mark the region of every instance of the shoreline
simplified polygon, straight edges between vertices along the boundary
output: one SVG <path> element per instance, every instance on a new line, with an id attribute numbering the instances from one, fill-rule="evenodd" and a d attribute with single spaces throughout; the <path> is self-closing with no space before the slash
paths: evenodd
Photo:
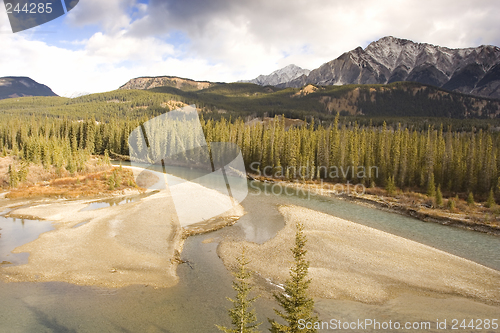
<path id="1" fill-rule="evenodd" d="M 117 205 L 86 210 L 90 204 L 104 202 L 110 198 L 120 201 L 132 196 L 118 193 L 113 195 L 75 199 L 37 198 L 0 199 L 2 210 L 10 209 L 6 217 L 26 218 L 51 221 L 56 229 L 40 234 L 36 240 L 15 248 L 12 253 L 29 252 L 29 263 L 24 265 L 0 267 L 0 278 L 5 282 L 44 282 L 55 281 L 66 282 L 77 285 L 86 285 L 117 288 L 133 285 L 148 285 L 158 288 L 167 288 L 178 284 L 177 266 L 185 262 L 180 258 L 185 239 L 192 235 L 209 232 L 234 224 L 245 212 L 241 205 L 237 205 L 225 212 L 207 220 L 184 226 L 180 224 L 176 211 L 187 207 L 174 206 L 172 196 L 168 188 L 160 186 L 161 180 L 147 175 L 153 187 L 136 196 L 140 196 L 139 200 Z M 193 196 L 210 195 L 218 199 L 222 194 L 195 184 L 188 183 L 182 188 Z M 143 171 L 140 167 L 132 171 Z"/>
<path id="2" fill-rule="evenodd" d="M 310 191 L 315 195 L 349 201 L 361 205 L 382 210 L 388 212 L 396 213 L 405 216 L 412 217 L 425 222 L 439 223 L 439 224 L 500 236 L 500 224 L 496 225 L 490 225 L 468 219 L 467 213 L 455 214 L 460 216 L 450 216 L 454 213 L 446 213 L 451 215 L 445 216 L 439 215 L 437 210 L 429 208 L 425 209 L 403 204 L 394 197 L 383 197 L 382 200 L 379 196 L 368 194 L 336 194 L 332 189 L 326 189 L 316 182 L 310 183 L 287 181 L 287 180 L 272 178 L 249 174 L 247 179 L 266 183 L 277 184 L 289 187 L 299 188 L 305 191 Z"/>
<path id="3" fill-rule="evenodd" d="M 216 251 L 229 271 L 233 271 L 236 266 L 235 259 L 245 247 L 245 257 L 250 261 L 249 267 L 255 274 L 254 278 L 258 286 L 267 292 L 274 290 L 288 278 L 289 267 L 293 261 L 290 250 L 294 237 L 295 227 L 294 223 L 300 221 L 305 227 L 307 258 L 310 262 L 309 277 L 313 280 L 310 289 L 311 296 L 327 299 L 360 302 L 368 304 L 381 304 L 407 293 L 466 298 L 495 306 L 500 306 L 500 291 L 496 287 L 500 281 L 500 271 L 495 270 L 468 260 L 411 240 L 313 210 L 291 205 L 284 205 L 279 208 L 280 213 L 284 215 L 286 223 L 284 228 L 273 238 L 262 244 L 234 239 L 223 240 Z"/>

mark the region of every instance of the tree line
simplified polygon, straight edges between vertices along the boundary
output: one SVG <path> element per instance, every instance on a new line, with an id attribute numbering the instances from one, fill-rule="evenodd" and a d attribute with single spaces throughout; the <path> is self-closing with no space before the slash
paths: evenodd
<path id="1" fill-rule="evenodd" d="M 358 183 L 368 186 L 385 186 L 390 178 L 394 178 L 394 184 L 401 188 L 409 188 L 425 191 L 432 177 L 441 190 L 458 193 L 463 192 L 472 192 L 480 195 L 488 192 L 493 188 L 496 192 L 499 179 L 500 161 L 497 150 L 500 146 L 500 136 L 498 132 L 480 130 L 471 132 L 454 131 L 450 128 L 428 126 L 425 130 L 414 130 L 402 126 L 388 127 L 385 123 L 381 126 L 360 126 L 356 123 L 352 124 L 339 123 L 339 117 L 335 118 L 333 124 L 327 127 L 315 124 L 314 120 L 305 126 L 286 128 L 284 119 L 276 116 L 271 125 L 258 124 L 247 126 L 241 119 L 233 122 L 222 120 L 215 122 L 210 120 L 202 122 L 208 141 L 234 141 L 241 149 L 246 163 L 247 170 L 273 170 L 273 176 L 293 179 L 312 180 L 323 179 L 332 181 Z M 306 174 L 295 172 L 298 170 L 308 170 Z"/>
<path id="2" fill-rule="evenodd" d="M 472 192 L 480 197 L 491 190 L 498 192 L 500 161 L 498 149 L 500 145 L 500 133 L 492 130 L 478 130 L 467 132 L 429 125 L 426 129 L 419 130 L 402 125 L 390 126 L 361 125 L 340 120 L 338 116 L 327 126 L 312 120 L 306 125 L 287 127 L 284 118 L 277 116 L 270 122 L 253 122 L 250 126 L 240 118 L 233 120 L 219 120 L 205 119 L 201 116 L 201 123 L 207 142 L 234 142 L 241 148 L 248 172 L 268 172 L 270 176 L 292 179 L 333 181 L 384 187 L 391 178 L 397 187 L 425 191 L 432 177 L 443 192 L 464 193 Z M 5 151 L 21 156 L 25 161 L 66 168 L 72 172 L 81 168 L 90 156 L 109 154 L 129 155 L 128 139 L 132 130 L 149 119 L 145 117 L 132 119 L 116 117 L 102 123 L 93 118 L 78 120 L 31 116 L 27 117 L 6 117 L 0 124 L 0 143 Z M 196 135 L 188 132 L 185 136 Z"/>

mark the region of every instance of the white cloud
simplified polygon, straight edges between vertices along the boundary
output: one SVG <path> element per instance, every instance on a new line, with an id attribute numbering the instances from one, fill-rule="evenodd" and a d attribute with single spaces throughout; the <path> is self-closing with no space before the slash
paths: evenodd
<path id="1" fill-rule="evenodd" d="M 112 35 L 106 35 L 100 32 L 96 33 L 87 41 L 85 49 L 88 56 L 101 58 L 103 62 L 115 63 L 123 61 L 142 62 L 154 62 L 161 61 L 167 57 L 174 55 L 174 46 L 170 45 L 152 37 L 139 38 L 135 38 L 128 36 L 123 31 Z"/>
<path id="2" fill-rule="evenodd" d="M 67 14 L 67 20 L 70 25 L 79 26 L 81 27 L 87 25 L 98 25 L 108 32 L 115 32 L 127 26 L 131 23 L 131 19 L 128 13 L 131 7 L 136 6 L 136 0 L 81 0 L 75 8 Z M 141 4 L 140 6 L 144 11 L 144 8 Z"/>
<path id="3" fill-rule="evenodd" d="M 68 47 L 77 44 L 80 49 L 72 50 L 46 44 L 35 34 L 0 34 L 0 57 L 10 60 L 0 62 L 0 75 L 26 75 L 53 88 L 56 92 L 69 91 L 106 91 L 115 89 L 131 78 L 139 76 L 174 75 L 200 80 L 231 81 L 256 77 L 292 63 L 308 69 L 313 69 L 349 50 L 388 35 L 452 47 L 469 47 L 485 44 L 500 45 L 500 21 L 497 17 L 500 7 L 500 2 L 493 0 L 476 1 L 456 0 L 429 1 L 423 0 L 376 1 L 274 0 L 235 1 L 231 0 L 151 0 L 148 5 L 132 0 L 83 0 L 66 16 L 65 23 L 72 27 L 97 26 L 101 31 L 67 43 Z M 0 31 L 9 30 L 5 13 L 0 10 Z M 176 33 L 187 38 L 177 38 Z"/>

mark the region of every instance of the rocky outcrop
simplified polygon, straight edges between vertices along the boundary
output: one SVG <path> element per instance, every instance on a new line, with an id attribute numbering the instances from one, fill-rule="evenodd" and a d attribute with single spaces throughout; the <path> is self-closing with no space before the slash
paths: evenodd
<path id="1" fill-rule="evenodd" d="M 189 79 L 182 78 L 170 76 L 161 76 L 157 77 L 141 77 L 132 79 L 118 89 L 135 89 L 142 90 L 151 89 L 159 87 L 172 87 L 183 90 L 188 91 L 198 90 L 205 89 L 212 86 L 216 84 L 211 82 L 205 81 L 196 81 Z"/>

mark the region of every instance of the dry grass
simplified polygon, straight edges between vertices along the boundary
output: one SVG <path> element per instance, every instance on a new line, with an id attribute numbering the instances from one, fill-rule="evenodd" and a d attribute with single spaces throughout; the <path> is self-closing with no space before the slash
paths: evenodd
<path id="1" fill-rule="evenodd" d="M 41 165 L 29 164 L 27 178 L 23 185 L 34 185 L 41 182 L 47 182 L 59 178 L 80 176 L 103 171 L 110 170 L 112 166 L 103 163 L 101 158 L 93 157 L 87 163 L 84 170 L 72 174 L 65 169 L 64 168 L 58 169 L 52 166 L 46 168 Z M 16 156 L 0 157 L 0 187 L 5 190 L 9 189 L 8 169 L 10 164 L 11 166 L 18 171 L 22 168 L 23 162 Z"/>
<path id="2" fill-rule="evenodd" d="M 48 197 L 57 197 L 72 198 L 93 196 L 105 194 L 111 194 L 120 192 L 126 189 L 134 189 L 138 188 L 135 183 L 133 174 L 130 170 L 115 168 L 110 168 L 109 170 L 86 174 L 81 176 L 57 178 L 50 181 L 29 185 L 24 184 L 15 189 L 11 190 L 6 197 L 11 198 Z M 110 186 L 110 179 L 116 176 L 120 176 L 121 181 L 119 186 Z"/>
<path id="3" fill-rule="evenodd" d="M 450 196 L 452 197 L 443 198 L 443 205 L 439 206 L 436 205 L 435 199 L 411 189 L 404 191 L 398 189 L 394 195 L 389 195 L 385 189 L 376 187 L 366 189 L 366 194 L 373 195 L 388 200 L 405 207 L 415 209 L 428 214 L 432 216 L 444 218 L 459 218 L 493 226 L 500 227 L 500 206 L 496 205 L 490 208 L 486 207 L 485 203 L 477 203 L 470 205 L 466 202 L 464 193 L 463 198 Z M 448 207 L 451 200 L 454 204 L 454 208 Z"/>
<path id="4" fill-rule="evenodd" d="M 88 162 L 83 171 L 71 174 L 67 170 L 63 169 L 58 170 L 53 167 L 45 168 L 40 165 L 29 165 L 27 179 L 15 188 L 9 189 L 8 174 L 9 165 L 18 170 L 21 168 L 21 161 L 16 157 L 8 156 L 0 158 L 0 185 L 4 190 L 10 190 L 6 197 L 10 198 L 55 197 L 74 198 L 116 193 L 128 189 L 143 189 L 138 188 L 135 182 L 133 173 L 130 170 L 113 167 L 109 165 L 103 164 L 99 158 L 93 158 Z M 110 180 L 116 178 L 119 180 L 120 184 Z"/>

